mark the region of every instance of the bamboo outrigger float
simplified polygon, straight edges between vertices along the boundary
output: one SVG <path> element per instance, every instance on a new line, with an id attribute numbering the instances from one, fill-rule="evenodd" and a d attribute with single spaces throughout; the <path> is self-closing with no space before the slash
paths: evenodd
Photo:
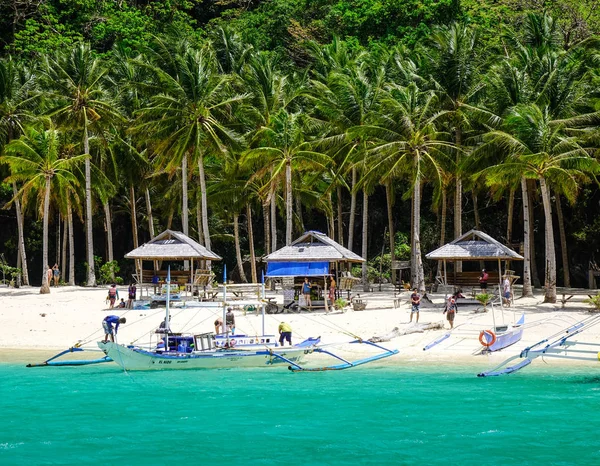
<path id="1" fill-rule="evenodd" d="M 542 357 L 588 361 L 598 361 L 600 358 L 600 352 L 596 349 L 576 349 L 575 346 L 579 346 L 587 348 L 600 348 L 600 344 L 591 342 L 569 341 L 569 340 L 600 323 L 600 315 L 596 314 L 591 316 L 524 349 L 517 355 L 509 358 L 491 370 L 479 373 L 477 377 L 485 377 L 505 375 L 517 372 L 532 363 L 535 358 Z M 516 364 L 510 364 L 514 361 L 518 361 Z"/>

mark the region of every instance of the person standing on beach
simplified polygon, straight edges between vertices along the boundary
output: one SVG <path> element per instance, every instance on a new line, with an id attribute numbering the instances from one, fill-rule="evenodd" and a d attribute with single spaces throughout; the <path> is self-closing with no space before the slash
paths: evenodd
<path id="1" fill-rule="evenodd" d="M 225 324 L 226 324 L 228 330 L 233 334 L 235 334 L 235 316 L 231 307 L 230 306 L 227 310 L 226 317 L 225 315 L 226 320 Z"/>
<path id="2" fill-rule="evenodd" d="M 311 291 L 312 286 L 308 278 L 309 277 L 305 277 L 305 280 L 302 286 L 302 293 L 305 299 L 306 305 L 312 311 Z"/>
<path id="3" fill-rule="evenodd" d="M 53 270 L 48 264 L 46 273 L 47 283 L 49 287 L 52 285 L 53 274 Z"/>
<path id="4" fill-rule="evenodd" d="M 136 295 L 137 289 L 134 283 L 132 282 L 131 281 L 128 290 L 128 297 L 127 308 L 129 309 L 133 309 L 135 298 L 136 300 Z"/>
<path id="5" fill-rule="evenodd" d="M 332 307 L 333 306 L 335 301 L 336 287 L 336 282 L 332 274 L 330 277 L 330 283 L 328 293 L 329 299 L 331 303 Z"/>
<path id="6" fill-rule="evenodd" d="M 109 339 L 113 342 L 115 341 L 114 337 L 117 333 L 120 324 L 126 324 L 126 318 L 113 315 L 109 315 L 103 319 L 102 324 L 105 333 L 105 337 L 103 343 L 107 343 Z M 113 324 L 115 325 L 113 328 Z"/>
<path id="7" fill-rule="evenodd" d="M 53 285 L 58 288 L 60 276 L 60 271 L 58 265 L 55 263 L 52 269 Z"/>
<path id="8" fill-rule="evenodd" d="M 415 323 L 418 323 L 419 319 L 419 310 L 421 301 L 421 297 L 419 293 L 417 288 L 414 288 L 411 297 L 411 304 L 412 306 L 409 323 L 412 322 L 413 314 L 417 313 L 416 314 L 416 319 Z"/>
<path id="9" fill-rule="evenodd" d="M 284 322 L 279 323 L 278 331 L 280 336 L 279 341 L 280 345 L 284 347 L 284 343 L 287 339 L 287 341 L 291 347 L 292 343 L 292 329 L 290 325 Z"/>
<path id="10" fill-rule="evenodd" d="M 109 309 L 113 309 L 116 300 L 119 296 L 117 287 L 115 283 L 113 283 L 109 288 L 108 293 L 109 305 Z"/>
<path id="11" fill-rule="evenodd" d="M 457 313 L 457 308 L 456 304 L 457 294 L 452 294 L 448 299 L 447 305 L 446 306 L 443 312 L 447 314 L 446 317 L 450 325 L 450 329 L 453 329 L 453 327 L 456 311 Z"/>
<path id="12" fill-rule="evenodd" d="M 510 297 L 511 299 L 511 285 L 510 280 L 508 276 L 505 276 L 505 278 L 503 282 L 503 296 L 504 302 L 506 306 L 510 306 L 511 302 Z"/>
<path id="13" fill-rule="evenodd" d="M 479 282 L 481 290 L 484 291 L 488 288 L 487 287 L 489 276 L 485 269 L 482 269 L 479 279 Z"/>

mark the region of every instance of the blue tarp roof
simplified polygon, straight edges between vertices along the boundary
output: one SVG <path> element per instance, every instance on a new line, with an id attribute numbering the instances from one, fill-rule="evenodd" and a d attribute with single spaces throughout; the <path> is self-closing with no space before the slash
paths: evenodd
<path id="1" fill-rule="evenodd" d="M 267 277 L 307 276 L 323 276 L 329 274 L 329 262 L 268 262 L 267 267 Z"/>

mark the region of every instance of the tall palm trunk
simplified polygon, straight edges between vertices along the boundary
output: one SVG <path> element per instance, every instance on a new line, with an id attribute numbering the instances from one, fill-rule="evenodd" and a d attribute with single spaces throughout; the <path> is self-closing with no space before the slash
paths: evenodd
<path id="1" fill-rule="evenodd" d="M 91 157 L 89 151 L 89 140 L 87 126 L 84 129 L 84 143 L 85 165 L 85 195 L 86 213 L 85 217 L 86 237 L 87 254 L 86 255 L 88 267 L 86 286 L 91 287 L 96 286 L 95 266 L 94 262 L 93 247 L 92 202 L 91 171 Z"/>
<path id="2" fill-rule="evenodd" d="M 271 252 L 277 251 L 277 234 L 276 201 L 276 190 L 277 186 L 276 185 L 271 189 L 273 189 L 270 203 L 270 212 L 271 234 Z"/>
<path id="3" fill-rule="evenodd" d="M 188 157 L 186 152 L 182 159 L 181 169 L 182 189 L 182 201 L 181 214 L 182 230 L 185 236 L 189 236 L 189 205 L 188 200 L 189 196 L 188 187 Z M 184 270 L 187 271 L 189 270 L 190 264 L 188 260 L 184 260 Z"/>
<path id="4" fill-rule="evenodd" d="M 512 240 L 512 233 L 514 213 L 515 189 L 511 187 L 510 191 L 508 203 L 507 224 L 507 230 L 506 237 L 507 245 L 511 246 Z M 506 268 L 510 269 L 511 265 L 511 261 L 506 261 Z"/>
<path id="5" fill-rule="evenodd" d="M 50 289 L 47 272 L 49 267 L 48 246 L 49 246 L 48 242 L 49 209 L 50 195 L 51 178 L 46 176 L 45 183 L 45 190 L 43 212 L 43 257 L 42 262 L 43 266 L 42 277 L 42 285 L 40 289 L 40 294 L 45 294 L 50 293 Z"/>
<path id="6" fill-rule="evenodd" d="M 270 212 L 269 208 L 270 206 L 268 202 L 262 203 L 263 217 L 264 238 L 265 250 L 265 254 L 270 254 L 271 250 L 271 238 L 270 233 L 271 229 L 270 222 Z"/>
<path id="7" fill-rule="evenodd" d="M 251 277 L 253 283 L 258 283 L 257 276 L 256 262 L 256 258 L 254 244 L 254 240 L 252 218 L 252 210 L 249 202 L 246 206 L 246 216 L 248 237 L 250 254 L 251 266 Z"/>
<path id="8" fill-rule="evenodd" d="M 108 202 L 104 202 L 103 205 L 105 216 L 105 225 L 107 236 L 107 248 L 108 262 L 112 262 L 114 260 L 113 245 L 112 222 L 111 216 L 110 207 Z M 114 280 L 114 274 L 110 277 Z"/>
<path id="9" fill-rule="evenodd" d="M 63 220 L 63 234 L 62 245 L 61 252 L 62 250 L 61 259 L 61 264 L 60 269 L 62 272 L 63 282 L 66 276 L 67 258 L 67 250 L 68 228 L 68 219 L 65 217 Z"/>
<path id="10" fill-rule="evenodd" d="M 23 212 L 21 208 L 21 204 L 20 200 L 17 196 L 17 191 L 18 193 L 16 182 L 12 183 L 13 190 L 13 194 L 15 198 L 15 205 L 17 221 L 18 235 L 18 247 L 21 259 L 21 265 L 23 284 L 25 285 L 29 285 L 28 271 L 26 254 L 25 249 L 24 237 L 24 233 Z"/>
<path id="11" fill-rule="evenodd" d="M 336 201 L 337 203 L 337 208 L 338 236 L 338 240 L 337 240 L 340 245 L 343 245 L 344 236 L 343 231 L 342 205 L 342 187 L 338 182 L 337 189 L 337 197 Z"/>
<path id="12" fill-rule="evenodd" d="M 455 182 L 454 215 L 454 240 L 462 235 L 462 178 L 457 174 Z M 456 129 L 455 142 L 459 149 L 462 145 L 462 129 L 458 125 Z M 457 272 L 462 272 L 462 262 L 458 260 L 455 264 L 455 268 Z M 460 166 L 460 153 L 457 153 L 456 158 L 457 166 Z"/>
<path id="13" fill-rule="evenodd" d="M 201 196 L 197 196 L 196 207 L 196 218 L 197 224 L 198 240 L 199 244 L 205 245 L 204 244 L 204 239 L 202 223 L 202 215 L 201 200 Z"/>
<path id="14" fill-rule="evenodd" d="M 555 303 L 556 301 L 556 263 L 554 237 L 552 218 L 551 202 L 549 189 L 544 178 L 539 177 L 545 216 L 545 237 L 546 249 L 545 286 L 545 293 L 544 302 Z"/>
<path id="15" fill-rule="evenodd" d="M 568 254 L 566 234 L 565 230 L 563 213 L 561 203 L 561 199 L 559 194 L 555 192 L 555 198 L 558 222 L 560 239 L 563 271 L 564 286 L 568 288 L 571 287 L 570 280 L 570 271 L 569 267 Z"/>
<path id="16" fill-rule="evenodd" d="M 523 177 L 521 180 L 523 211 L 523 226 L 524 244 L 523 255 L 524 259 L 523 264 L 523 286 L 522 297 L 533 297 L 533 293 L 531 281 L 530 265 L 531 259 L 531 238 L 530 233 L 531 215 L 527 180 Z"/>
<path id="17" fill-rule="evenodd" d="M 424 272 L 421 253 L 420 238 L 420 216 L 421 194 L 421 189 L 420 182 L 416 180 L 413 190 L 413 208 L 412 206 L 413 220 L 412 222 L 413 250 L 412 256 L 414 261 L 411 265 L 412 275 L 412 287 L 418 289 L 420 293 L 425 293 Z"/>
<path id="18" fill-rule="evenodd" d="M 288 158 L 286 161 L 285 179 L 286 197 L 286 231 L 285 242 L 286 246 L 290 245 L 292 241 L 293 214 L 292 191 L 292 181 L 291 160 Z"/>
<path id="19" fill-rule="evenodd" d="M 442 188 L 441 196 L 442 200 L 440 225 L 440 236 L 439 247 L 442 247 L 445 243 L 446 224 L 447 218 L 447 196 L 446 189 Z M 437 270 L 436 277 L 442 277 L 443 271 L 442 269 L 443 265 L 443 261 L 439 260 L 437 266 Z"/>
<path id="20" fill-rule="evenodd" d="M 202 217 L 202 224 L 204 244 L 209 251 L 211 248 L 211 242 L 208 224 L 207 192 L 206 185 L 204 166 L 203 161 L 203 156 L 200 152 L 198 159 L 199 176 L 201 195 Z"/>
<path id="21" fill-rule="evenodd" d="M 70 194 L 67 194 L 67 216 L 68 220 L 69 242 L 69 274 L 68 278 L 69 282 L 69 285 L 74 286 L 75 284 L 75 254 L 74 239 L 73 220 L 73 216 L 71 204 L 70 199 Z"/>
<path id="22" fill-rule="evenodd" d="M 148 222 L 148 226 L 149 230 L 150 238 L 153 239 L 155 235 L 152 206 L 150 194 L 150 191 L 148 187 L 146 187 L 145 192 L 145 199 L 147 212 Z"/>
<path id="23" fill-rule="evenodd" d="M 534 214 L 534 193 L 536 189 L 535 180 L 527 180 L 528 186 L 528 190 L 530 214 L 529 230 L 530 234 L 530 247 L 531 245 L 530 254 L 531 260 L 530 264 L 531 276 L 533 286 L 538 288 L 541 287 L 536 258 Z"/>
<path id="24" fill-rule="evenodd" d="M 368 255 L 368 212 L 369 214 L 368 205 L 368 195 L 364 189 L 363 192 L 363 207 L 362 230 L 362 257 L 366 260 L 362 264 L 362 275 L 363 291 L 368 292 L 370 289 L 368 278 L 368 269 L 367 265 Z"/>
<path id="25" fill-rule="evenodd" d="M 241 281 L 246 283 L 247 279 L 244 272 L 243 266 L 243 262 L 241 252 L 240 242 L 239 227 L 239 215 L 236 211 L 233 215 L 234 237 L 237 265 Z"/>
<path id="26" fill-rule="evenodd" d="M 133 185 L 130 185 L 130 206 L 131 214 L 132 234 L 134 249 L 135 249 L 139 246 L 138 237 L 138 232 L 137 217 L 136 206 L 135 189 Z M 137 276 L 141 278 L 142 269 L 140 261 L 136 259 L 135 262 L 136 272 Z"/>
<path id="27" fill-rule="evenodd" d="M 347 249 L 352 250 L 353 246 L 354 230 L 356 210 L 356 195 L 355 188 L 357 181 L 357 171 L 354 166 L 352 169 L 352 176 L 351 197 L 350 216 L 349 220 L 348 235 L 348 244 Z"/>
<path id="28" fill-rule="evenodd" d="M 295 196 L 294 200 L 295 204 L 295 209 L 296 215 L 298 219 L 299 231 L 298 233 L 300 234 L 304 233 L 305 229 L 305 227 L 303 219 L 302 204 L 300 196 Z"/>
<path id="29" fill-rule="evenodd" d="M 393 216 L 393 197 L 391 181 L 385 183 L 386 196 L 387 210 L 388 221 L 390 254 L 392 263 L 393 264 L 395 260 L 395 236 Z M 391 274 L 392 283 L 396 283 L 396 270 L 392 267 Z"/>

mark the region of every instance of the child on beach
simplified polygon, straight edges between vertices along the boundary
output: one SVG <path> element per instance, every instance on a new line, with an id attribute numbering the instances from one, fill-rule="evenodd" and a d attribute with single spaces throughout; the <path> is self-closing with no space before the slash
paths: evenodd
<path id="1" fill-rule="evenodd" d="M 457 310 L 456 300 L 459 293 L 457 292 L 449 297 L 445 308 L 443 313 L 445 313 L 448 321 L 450 325 L 450 329 L 452 330 L 455 317 Z"/>
<path id="2" fill-rule="evenodd" d="M 109 288 L 108 292 L 109 308 L 109 309 L 113 309 L 116 300 L 119 296 L 117 287 L 115 283 L 113 283 Z"/>
<path id="3" fill-rule="evenodd" d="M 58 265 L 55 263 L 52 269 L 53 286 L 57 287 L 59 284 L 60 275 L 60 271 Z"/>
<path id="4" fill-rule="evenodd" d="M 419 319 L 419 310 L 421 299 L 421 297 L 419 293 L 417 288 L 414 288 L 413 292 L 411 296 L 411 304 L 412 306 L 409 323 L 412 322 L 413 314 L 416 313 L 416 322 L 414 323 L 418 323 Z"/>
<path id="5" fill-rule="evenodd" d="M 118 308 L 126 308 L 126 304 L 123 297 L 122 299 L 121 297 L 121 302 L 119 303 Z"/>

